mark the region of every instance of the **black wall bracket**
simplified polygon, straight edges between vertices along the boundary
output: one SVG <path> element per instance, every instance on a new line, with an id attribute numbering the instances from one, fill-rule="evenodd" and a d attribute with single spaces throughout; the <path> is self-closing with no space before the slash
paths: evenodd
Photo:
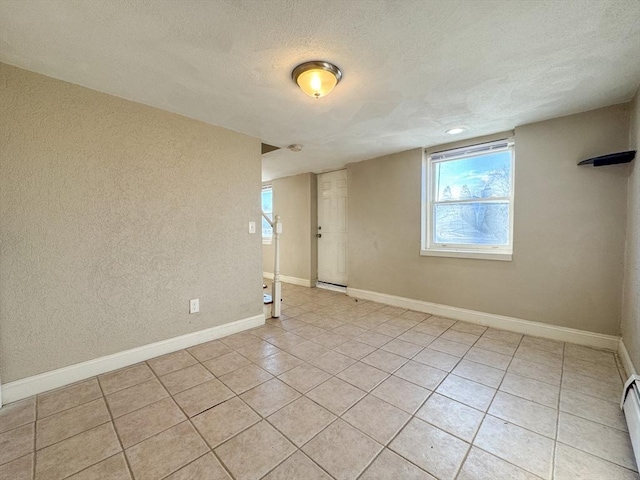
<path id="1" fill-rule="evenodd" d="M 579 166 L 584 165 L 592 165 L 595 167 L 627 163 L 631 162 L 635 157 L 636 153 L 635 149 L 630 151 L 621 152 L 595 157 L 581 161 L 578 164 Z"/>

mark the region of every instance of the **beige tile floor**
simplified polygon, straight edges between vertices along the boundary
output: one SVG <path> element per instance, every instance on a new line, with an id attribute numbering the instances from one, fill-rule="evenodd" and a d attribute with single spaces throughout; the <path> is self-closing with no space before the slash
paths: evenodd
<path id="1" fill-rule="evenodd" d="M 330 291 L 285 285 L 283 315 L 259 328 L 197 346 L 10 405 L 0 409 L 0 479 L 5 480 L 39 479 L 236 480 L 270 479 L 407 480 L 446 479 L 470 480 L 521 479 L 639 479 L 626 426 L 617 404 L 622 384 L 618 364 L 612 353 L 507 332 L 354 299 Z"/>

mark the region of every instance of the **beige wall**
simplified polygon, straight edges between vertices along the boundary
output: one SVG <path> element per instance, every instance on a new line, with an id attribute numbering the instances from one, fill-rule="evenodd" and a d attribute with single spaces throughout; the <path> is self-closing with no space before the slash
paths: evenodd
<path id="1" fill-rule="evenodd" d="M 616 167 L 596 168 L 575 166 L 578 161 L 592 156 L 624 150 L 628 144 L 628 105 L 621 105 L 520 127 L 515 130 L 516 146 L 514 250 L 513 262 L 427 257 L 420 257 L 421 149 L 413 150 L 349 165 L 349 287 L 412 298 L 452 306 L 607 334 L 619 334 L 620 329 L 627 185 L 626 171 Z"/>
<path id="2" fill-rule="evenodd" d="M 626 239 L 625 271 L 624 280 L 622 318 L 622 330 L 623 340 L 634 364 L 635 369 L 640 372 L 640 242 L 640 169 L 638 165 L 640 158 L 637 154 L 631 166 L 632 172 L 628 181 L 628 200 L 627 207 L 628 213 Z M 629 142 L 631 150 L 640 150 L 640 89 L 636 94 L 631 106 L 631 116 Z"/>
<path id="3" fill-rule="evenodd" d="M 271 182 L 273 190 L 273 203 L 274 215 L 280 215 L 283 227 L 280 248 L 280 271 L 282 275 L 313 281 L 317 278 L 317 242 L 315 238 L 317 227 L 317 185 L 316 174 L 306 173 L 298 175 L 276 179 Z M 274 259 L 274 245 L 263 245 L 263 271 L 273 273 Z"/>
<path id="4" fill-rule="evenodd" d="M 260 221 L 260 143 L 257 139 L 26 71 L 0 64 L 0 264 L 0 377 L 6 382 L 262 313 L 260 235 L 248 235 L 248 221 Z M 201 314 L 188 315 L 188 301 L 199 297 Z"/>

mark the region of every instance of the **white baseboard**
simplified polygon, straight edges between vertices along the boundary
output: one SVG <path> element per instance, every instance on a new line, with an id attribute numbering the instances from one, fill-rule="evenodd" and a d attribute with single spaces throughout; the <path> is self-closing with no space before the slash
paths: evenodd
<path id="1" fill-rule="evenodd" d="M 53 389 L 138 363 L 143 361 L 202 343 L 220 338 L 265 324 L 265 316 L 261 314 L 255 316 L 202 330 L 98 358 L 40 374 L 4 384 L 2 388 L 2 398 L 5 404 L 19 400 Z"/>
<path id="2" fill-rule="evenodd" d="M 630 356 L 622 339 L 620 339 L 618 348 L 617 352 L 620 359 L 625 369 L 626 373 L 626 377 L 625 379 L 632 375 L 637 374 L 637 372 L 634 366 Z"/>
<path id="3" fill-rule="evenodd" d="M 280 275 L 281 282 L 307 287 L 311 287 L 315 286 L 316 282 L 315 280 L 311 280 L 294 277 L 284 275 Z M 269 279 L 273 279 L 274 274 L 269 272 L 263 272 L 263 277 Z"/>
<path id="4" fill-rule="evenodd" d="M 347 295 L 358 298 L 431 314 L 482 325 L 494 328 L 555 340 L 615 351 L 619 351 L 620 337 L 596 333 L 564 327 L 557 326 L 505 316 L 492 314 L 470 310 L 413 299 L 347 287 Z"/>

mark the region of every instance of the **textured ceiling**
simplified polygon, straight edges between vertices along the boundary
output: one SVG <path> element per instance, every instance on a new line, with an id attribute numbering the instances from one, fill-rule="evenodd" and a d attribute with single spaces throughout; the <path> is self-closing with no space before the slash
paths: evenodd
<path id="1" fill-rule="evenodd" d="M 640 2 L 636 0 L 387 0 L 108 0 L 1 0 L 0 5 L 0 61 L 252 135 L 271 145 L 303 144 L 303 152 L 275 151 L 263 156 L 264 180 L 309 171 L 319 172 L 393 152 L 511 129 L 517 125 L 628 101 L 640 82 Z M 315 59 L 330 60 L 342 69 L 345 77 L 330 96 L 317 100 L 305 96 L 290 79 L 290 72 L 298 63 Z M 462 136 L 445 136 L 445 129 L 462 124 L 469 129 Z"/>

